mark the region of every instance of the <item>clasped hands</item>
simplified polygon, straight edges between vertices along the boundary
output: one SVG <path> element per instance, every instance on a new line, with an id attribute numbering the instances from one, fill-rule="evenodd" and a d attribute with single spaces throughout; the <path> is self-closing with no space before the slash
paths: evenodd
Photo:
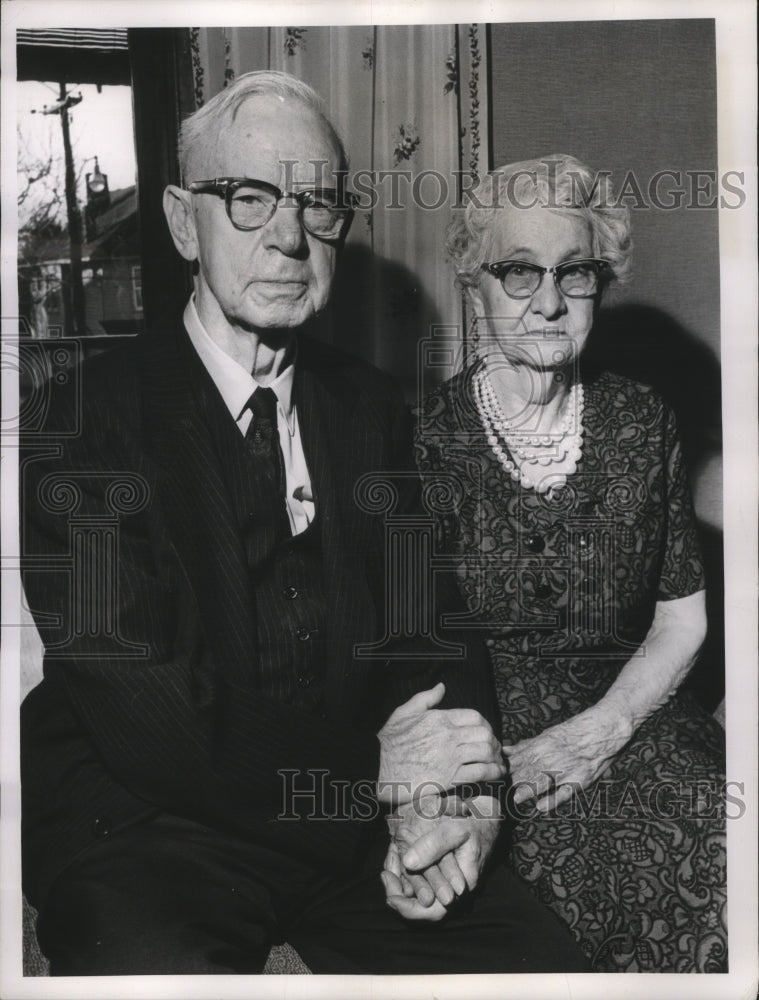
<path id="1" fill-rule="evenodd" d="M 456 795 L 437 795 L 433 793 L 400 807 L 387 818 L 391 839 L 381 875 L 388 905 L 408 920 L 438 921 L 444 917 L 452 903 L 466 892 L 474 889 L 495 843 L 501 822 L 500 805 L 495 797 L 481 795 L 464 801 Z"/>
<path id="2" fill-rule="evenodd" d="M 508 768 L 515 806 L 531 803 L 538 813 L 548 813 L 570 798 L 575 788 L 586 788 L 599 778 L 630 737 L 634 726 L 626 715 L 603 701 L 532 738 L 500 746 L 486 720 L 472 709 L 435 710 L 445 691 L 442 684 L 418 694 L 395 711 L 379 735 L 382 748 L 378 798 L 396 809 L 388 818 L 391 839 L 382 874 L 388 904 L 408 919 L 440 920 L 457 897 L 474 888 L 495 841 L 501 814 L 496 799 L 482 795 L 464 802 L 455 792 L 457 786 L 500 779 Z"/>
<path id="3" fill-rule="evenodd" d="M 395 710 L 379 734 L 381 749 L 378 799 L 396 809 L 387 819 L 391 838 L 382 876 L 388 904 L 407 919 L 440 920 L 457 897 L 474 888 L 498 834 L 500 812 L 496 799 L 483 794 L 465 802 L 454 793 L 446 794 L 458 786 L 499 780 L 505 772 L 500 745 L 487 721 L 474 709 L 435 710 L 446 691 L 442 683 L 415 696 Z"/>

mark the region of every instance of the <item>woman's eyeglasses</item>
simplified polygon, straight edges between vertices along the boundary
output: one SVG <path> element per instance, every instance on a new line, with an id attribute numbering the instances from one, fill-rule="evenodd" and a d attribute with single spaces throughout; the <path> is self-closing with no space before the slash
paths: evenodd
<path id="1" fill-rule="evenodd" d="M 516 299 L 524 299 L 532 297 L 538 289 L 545 274 L 552 275 L 557 287 L 562 294 L 571 298 L 593 297 L 610 267 L 607 261 L 594 258 L 583 258 L 564 262 L 552 267 L 543 267 L 539 265 L 519 260 L 506 260 L 482 264 L 482 269 L 488 272 L 500 282 L 506 295 Z"/>

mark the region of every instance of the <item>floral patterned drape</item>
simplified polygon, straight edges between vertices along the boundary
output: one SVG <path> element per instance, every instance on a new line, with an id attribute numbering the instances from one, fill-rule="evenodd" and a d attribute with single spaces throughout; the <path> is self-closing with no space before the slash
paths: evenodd
<path id="1" fill-rule="evenodd" d="M 268 68 L 287 71 L 309 83 L 322 95 L 349 151 L 352 174 L 361 171 L 364 187 L 376 193 L 376 205 L 359 210 L 341 262 L 330 324 L 324 335 L 400 377 L 411 400 L 417 396 L 419 344 L 440 326 L 464 329 L 463 305 L 444 255 L 444 232 L 459 191 L 459 172 L 483 173 L 488 168 L 484 25 L 413 25 L 393 26 L 230 28 L 191 28 L 195 98 L 198 106 L 243 72 Z M 456 361 L 449 353 L 426 351 L 424 386 L 449 376 Z M 393 170 L 395 178 L 381 174 Z M 361 196 L 368 206 L 369 193 Z"/>

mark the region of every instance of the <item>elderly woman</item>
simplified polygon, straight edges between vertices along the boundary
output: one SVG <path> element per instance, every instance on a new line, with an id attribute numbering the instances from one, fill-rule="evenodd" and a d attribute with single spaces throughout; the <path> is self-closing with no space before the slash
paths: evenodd
<path id="1" fill-rule="evenodd" d="M 513 790 L 512 864 L 538 895 L 565 919 L 599 971 L 720 971 L 726 963 L 724 811 L 722 803 L 724 732 L 681 688 L 705 636 L 703 576 L 688 485 L 672 412 L 654 390 L 613 374 L 584 371 L 582 354 L 606 288 L 629 275 L 631 244 L 628 211 L 616 205 L 607 181 L 570 156 L 552 155 L 500 168 L 483 179 L 449 229 L 448 249 L 474 314 L 474 363 L 425 399 L 418 422 L 418 459 L 424 479 L 446 486 L 452 500 L 440 521 L 444 546 L 456 555 L 459 582 L 473 621 L 486 630 L 498 690 Z"/>

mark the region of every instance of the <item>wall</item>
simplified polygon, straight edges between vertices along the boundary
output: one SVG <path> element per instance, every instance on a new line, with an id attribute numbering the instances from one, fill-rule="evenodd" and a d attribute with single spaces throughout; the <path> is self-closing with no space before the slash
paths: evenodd
<path id="1" fill-rule="evenodd" d="M 685 171 L 717 171 L 717 109 L 714 23 L 710 20 L 689 20 L 496 24 L 490 30 L 492 166 L 556 152 L 571 153 L 597 170 L 609 170 L 617 187 L 632 173 L 643 196 L 629 183 L 635 249 L 633 282 L 609 298 L 595 348 L 616 367 L 660 387 L 676 409 L 690 466 L 700 520 L 717 529 L 721 524 L 720 423 L 719 361 L 720 330 L 718 214 L 715 208 L 694 207 L 712 201 L 717 188 L 703 179 L 706 189 L 700 196 Z M 667 177 L 660 182 L 661 202 L 676 188 L 684 189 L 680 207 L 668 211 L 655 207 L 648 195 L 651 180 L 661 170 L 681 172 L 681 184 Z"/>

